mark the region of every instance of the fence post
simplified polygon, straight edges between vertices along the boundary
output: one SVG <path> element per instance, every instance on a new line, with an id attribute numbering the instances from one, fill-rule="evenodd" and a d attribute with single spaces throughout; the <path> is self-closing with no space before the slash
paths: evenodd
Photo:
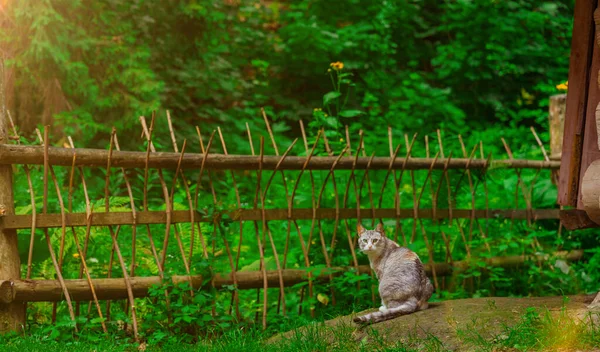
<path id="1" fill-rule="evenodd" d="M 17 235 L 16 230 L 8 229 L 4 229 L 3 223 L 0 219 L 0 280 L 5 280 L 20 279 L 20 259 L 17 244 Z M 0 303 L 0 333 L 5 333 L 14 331 L 18 331 L 24 327 L 25 321 L 25 305 L 21 302 L 5 304 Z M 13 183 L 12 165 L 0 165 L 0 217 L 5 214 L 14 214 Z M 8 130 L 9 126 L 5 102 L 5 81 L 4 62 L 0 57 L 0 144 L 8 144 Z"/>
<path id="2" fill-rule="evenodd" d="M 549 120 L 550 142 L 550 160 L 560 160 L 561 158 L 564 130 L 566 106 L 566 94 L 557 94 L 549 97 Z"/>

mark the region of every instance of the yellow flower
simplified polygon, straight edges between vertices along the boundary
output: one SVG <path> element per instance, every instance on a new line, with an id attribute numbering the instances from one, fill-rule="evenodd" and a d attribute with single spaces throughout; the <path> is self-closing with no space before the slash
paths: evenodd
<path id="1" fill-rule="evenodd" d="M 340 142 L 344 142 L 344 139 L 342 138 L 340 138 Z"/>
<path id="2" fill-rule="evenodd" d="M 78 253 L 74 253 L 73 256 L 75 258 L 79 258 L 80 255 Z"/>
<path id="3" fill-rule="evenodd" d="M 568 81 L 565 82 L 560 84 L 555 87 L 559 90 L 568 90 Z"/>
<path id="4" fill-rule="evenodd" d="M 318 301 L 323 304 L 326 305 L 329 303 L 329 298 L 325 294 L 319 293 L 318 292 L 317 299 Z"/>
<path id="5" fill-rule="evenodd" d="M 334 62 L 330 64 L 330 65 L 334 70 L 339 71 L 343 69 L 344 68 L 344 64 L 343 63 L 338 61 L 339 62 Z"/>

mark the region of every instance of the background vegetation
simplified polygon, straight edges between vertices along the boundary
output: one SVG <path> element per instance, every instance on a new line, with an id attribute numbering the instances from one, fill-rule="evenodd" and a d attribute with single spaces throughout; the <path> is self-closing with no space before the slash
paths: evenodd
<path id="1" fill-rule="evenodd" d="M 8 73 L 8 106 L 26 142 L 35 143 L 34 128 L 51 123 L 53 143 L 62 144 L 72 135 L 78 146 L 106 148 L 112 126 L 117 129 L 122 150 L 146 150 L 140 134 L 138 117 L 159 110 L 155 135 L 157 150 L 172 150 L 163 110 L 168 108 L 175 120 L 177 138 L 197 141 L 194 125 L 199 125 L 205 141 L 216 126 L 222 127 L 230 153 L 248 154 L 251 150 L 246 137 L 246 123 L 252 129 L 255 149 L 260 135 L 268 139 L 260 109 L 264 106 L 282 151 L 300 134 L 298 120 L 304 121 L 311 144 L 322 127 L 336 154 L 347 144 L 344 125 L 349 127 L 354 152 L 362 129 L 367 155 L 388 156 L 387 127 L 392 125 L 395 144 L 403 144 L 404 135 L 420 134 L 413 154 L 421 156 L 439 151 L 437 144 L 426 151 L 423 137 L 435 141 L 437 128 L 443 131 L 445 152 L 463 155 L 458 136 L 462 134 L 468 151 L 481 141 L 494 158 L 506 157 L 500 139 L 504 137 L 517 157 L 542 159 L 528 128 L 534 125 L 545 143 L 548 139 L 547 124 L 548 99 L 567 78 L 574 1 L 427 1 L 269 1 L 223 0 L 151 1 L 24 0 L 2 3 L 0 42 Z M 590 232 L 558 233 L 558 223 L 550 221 L 530 225 L 498 222 L 486 228 L 488 240 L 477 236 L 470 242 L 476 257 L 470 270 L 452 278 L 435 299 L 498 295 L 553 295 L 597 290 L 598 240 Z M 200 292 L 190 301 L 182 287 L 174 288 L 171 308 L 180 317 L 176 324 L 168 324 L 161 289 L 154 298 L 138 302 L 145 335 L 151 343 L 179 340 L 193 341 L 199 328 L 205 334 L 250 324 L 261 305 L 254 291 L 245 291 L 242 302 L 248 302 L 240 322 L 226 315 L 211 316 L 209 305 L 216 298 L 219 310 L 228 311 L 231 293 Z M 370 285 L 355 293 L 355 280 L 371 281 L 351 274 L 332 283 L 339 295 L 336 307 L 321 300 L 305 300 L 303 314 L 297 314 L 300 286 L 288 289 L 290 318 L 284 319 L 276 313 L 277 301 L 270 305 L 269 325 L 273 332 L 301 323 L 313 306 L 320 318 L 372 306 Z M 543 265 L 531 262 L 513 271 L 487 268 L 483 258 L 500 255 L 542 253 L 575 248 L 587 249 L 584 260 L 569 267 L 553 260 Z M 43 339 L 72 339 L 65 306 L 59 305 L 59 324 L 50 327 L 51 305 L 37 304 L 29 309 L 29 321 Z M 518 188 L 516 173 L 498 169 L 490 177 L 490 200 L 496 208 L 515 208 L 514 200 L 506 195 Z M 524 172 L 526 184 L 532 184 L 535 208 L 555 207 L 556 191 L 547 172 Z M 109 269 L 110 238 L 105 228 L 92 232 L 91 270 L 103 277 L 110 269 L 118 276 L 119 268 Z M 200 210 L 209 212 L 235 206 L 236 198 L 229 178 L 220 178 L 215 187 L 219 200 L 216 205 L 210 197 L 201 197 Z M 216 272 L 230 271 L 226 255 L 212 253 L 207 261 L 198 246 L 194 251 L 194 273 L 206 273 L 210 262 Z M 86 170 L 95 211 L 104 211 L 104 174 L 98 170 Z M 121 173 L 110 177 L 111 210 L 126 210 L 129 204 Z M 36 247 L 33 277 L 54 277 L 41 232 Z M 250 241 L 241 246 L 241 267 L 257 270 L 256 243 Z M 165 209 L 157 174 L 150 174 L 150 209 Z M 237 225 L 224 223 L 223 228 L 202 227 L 209 240 L 220 239 L 219 230 L 231 236 L 231 245 L 236 248 Z M 286 207 L 283 184 L 275 178 L 268 207 Z M 238 176 L 244 204 L 253 204 L 253 175 Z M 73 242 L 66 241 L 66 266 L 76 278 L 78 265 Z M 99 339 L 99 320 L 81 317 L 88 339 Z M 298 207 L 310 207 L 311 185 L 304 181 L 298 189 Z M 454 204 L 459 208 L 470 208 L 468 185 L 463 180 Z M 453 242 L 455 261 L 466 257 L 458 230 L 448 230 Z M 20 213 L 31 213 L 29 194 L 20 191 L 15 197 Z M 335 265 L 348 265 L 351 259 L 347 246 L 339 245 Z M 183 186 L 178 184 L 174 197 L 176 209 L 188 208 Z M 146 252 L 138 275 L 155 274 L 157 269 Z M 290 248 L 289 267 L 304 266 L 298 246 Z M 85 211 L 85 202 L 80 187 L 73 195 L 73 211 Z M 132 174 L 137 205 L 141 204 L 143 189 L 139 174 Z M 410 245 L 427 262 L 428 252 L 421 238 Z M 128 322 L 122 304 L 112 305 L 113 318 Z M 333 189 L 328 184 L 323 207 L 334 207 Z M 41 195 L 41 170 L 34 170 L 34 188 Z M 120 236 L 126 253 L 132 235 L 126 228 Z M 173 258 L 168 274 L 182 273 L 182 264 Z M 444 261 L 445 249 L 440 242 L 433 255 L 437 261 Z M 425 222 L 426 232 L 435 234 L 443 224 Z M 373 190 L 381 189 L 383 175 L 373 176 Z M 56 170 L 60 180 L 68 180 L 69 167 Z M 413 188 L 403 189 L 404 204 L 410 203 Z M 209 182 L 207 174 L 199 185 L 191 184 L 208 192 Z M 427 173 L 414 173 L 418 185 L 423 184 Z M 21 246 L 25 260 L 28 236 L 22 236 Z M 242 231 L 254 239 L 254 230 L 249 223 Z M 324 224 L 324 232 L 331 237 L 333 223 Z M 330 299 L 327 285 L 315 289 Z M 26 178 L 19 177 L 17 187 L 27 188 Z M 476 206 L 485 206 L 480 187 Z M 305 153 L 300 141 L 292 155 Z M 58 203 L 50 201 L 50 211 L 59 212 Z M 265 154 L 275 154 L 272 146 L 266 142 Z M 198 143 L 190 143 L 189 151 L 200 151 Z M 363 189 L 361 204 L 368 204 L 367 192 Z M 286 233 L 283 222 L 272 231 Z M 318 186 L 326 173 L 314 175 Z M 286 244 L 284 235 L 276 243 L 280 248 Z M 328 154 L 321 143 L 316 154 Z M 432 181 L 442 182 L 442 174 L 436 174 Z M 431 207 L 431 200 L 424 199 L 422 207 Z M 51 233 L 58 242 L 61 230 Z M 515 206 L 526 207 L 523 198 Z M 394 202 L 387 198 L 384 207 Z"/>
<path id="2" fill-rule="evenodd" d="M 341 61 L 354 78 L 349 104 L 365 114 L 342 120 L 368 130 L 370 126 L 393 126 L 401 131 L 429 133 L 438 128 L 456 134 L 471 129 L 496 131 L 492 136 L 495 140 L 503 129 L 508 136 L 522 133 L 521 127 L 536 125 L 545 130 L 548 98 L 567 77 L 574 1 L 380 1 L 352 0 L 341 2 L 302 1 L 171 1 L 159 4 L 149 1 L 22 0 L 6 7 L 2 39 L 4 52 L 12 68 L 12 88 L 8 106 L 24 131 L 31 131 L 37 124 L 55 121 L 58 129 L 91 147 L 96 140 L 103 148 L 113 124 L 121 134 L 137 126 L 137 118 L 161 107 L 170 109 L 178 121 L 207 126 L 218 124 L 234 133 L 244 131 L 245 124 L 260 121 L 259 107 L 264 107 L 282 129 L 297 129 L 295 121 L 310 118 L 314 109 L 322 106 L 322 97 L 330 88 L 330 79 L 326 72 L 329 62 Z M 193 128 L 181 128 L 182 133 L 193 135 Z M 247 145 L 240 145 L 235 151 L 247 150 Z"/>

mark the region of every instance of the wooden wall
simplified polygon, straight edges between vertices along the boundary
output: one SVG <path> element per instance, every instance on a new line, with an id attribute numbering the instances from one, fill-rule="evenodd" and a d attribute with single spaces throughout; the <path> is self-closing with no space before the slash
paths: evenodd
<path id="1" fill-rule="evenodd" d="M 600 15 L 597 11 L 598 0 L 577 0 L 575 8 L 573 32 L 570 61 L 570 67 L 568 79 L 569 83 L 566 106 L 563 146 L 559 179 L 558 203 L 563 206 L 570 206 L 582 210 L 583 206 L 581 199 L 580 188 L 581 180 L 585 171 L 594 160 L 600 159 L 600 149 L 598 145 L 598 134 L 596 128 L 595 110 L 600 100 L 600 88 L 598 84 L 598 72 L 600 68 L 600 48 L 594 40 L 600 33 L 596 28 L 594 21 L 596 16 L 600 21 Z"/>

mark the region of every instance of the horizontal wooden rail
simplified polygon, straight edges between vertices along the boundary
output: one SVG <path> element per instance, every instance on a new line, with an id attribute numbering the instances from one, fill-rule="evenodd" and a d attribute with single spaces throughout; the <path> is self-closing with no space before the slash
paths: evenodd
<path id="1" fill-rule="evenodd" d="M 411 158 L 405 161 L 404 158 L 397 158 L 392 165 L 392 169 L 407 169 L 411 170 L 424 169 L 428 170 L 433 164 L 433 169 L 444 169 L 447 165 L 448 169 L 482 169 L 488 167 L 548 169 L 559 169 L 561 161 L 548 161 L 513 159 L 509 160 L 494 160 L 487 166 L 487 160 L 481 159 L 453 158 L 449 161 L 443 157 L 436 160 L 428 158 Z M 148 167 L 155 168 L 176 169 L 181 156 L 179 153 L 165 152 L 150 153 L 130 151 L 112 151 L 111 160 L 111 167 L 136 168 L 145 168 L 148 155 Z M 48 153 L 49 165 L 72 166 L 74 153 L 76 155 L 75 166 L 106 167 L 109 154 L 109 150 L 95 149 L 79 149 L 48 147 Z M 391 157 L 376 157 L 370 162 L 370 157 L 341 157 L 336 164 L 337 157 L 316 156 L 311 158 L 307 166 L 308 170 L 329 170 L 335 164 L 336 169 L 344 170 L 359 169 L 388 170 Z M 39 146 L 32 146 L 0 144 L 0 164 L 17 164 L 44 165 L 44 148 Z M 204 167 L 208 169 L 231 170 L 255 170 L 259 168 L 259 156 L 239 155 L 208 154 Z M 191 153 L 186 153 L 181 160 L 181 168 L 188 169 L 200 169 L 205 154 Z M 306 157 L 288 156 L 280 163 L 279 170 L 301 170 L 306 162 Z M 281 156 L 263 156 L 262 168 L 266 170 L 274 170 L 282 158 Z"/>
<path id="2" fill-rule="evenodd" d="M 452 218 L 502 218 L 523 220 L 528 218 L 532 220 L 559 219 L 559 209 L 507 210 L 487 210 L 452 209 Z M 92 226 L 125 225 L 133 225 L 133 214 L 129 212 L 110 212 L 108 213 L 93 213 L 91 221 Z M 262 221 L 262 209 L 243 209 L 234 211 L 216 214 L 217 217 L 228 217 L 234 221 Z M 33 215 L 5 215 L 0 218 L 2 225 L 5 229 L 30 229 Z M 166 211 L 141 211 L 136 213 L 138 225 L 149 224 L 163 224 L 167 222 Z M 61 214 L 36 214 L 36 228 L 54 228 L 63 226 Z M 396 210 L 392 208 L 385 208 L 371 209 L 360 209 L 360 218 L 365 219 L 379 218 L 384 219 L 396 218 Z M 86 213 L 73 213 L 65 215 L 65 226 L 87 226 Z M 288 220 L 288 209 L 265 209 L 265 220 Z M 313 210 L 309 208 L 292 209 L 291 219 L 300 220 L 309 220 L 313 218 Z M 188 210 L 173 211 L 171 223 L 183 223 L 190 222 L 191 218 Z M 336 219 L 336 209 L 327 208 L 315 209 L 316 219 Z M 357 209 L 339 209 L 339 219 L 356 219 L 358 215 Z M 416 217 L 423 219 L 433 219 L 433 209 L 419 209 Z M 414 217 L 413 208 L 405 208 L 400 210 L 399 219 L 409 219 Z M 447 219 L 450 215 L 448 209 L 436 209 L 435 219 Z M 197 212 L 195 222 L 212 222 L 213 218 L 205 216 Z"/>
<path id="3" fill-rule="evenodd" d="M 28 302 L 50 302 L 64 300 L 62 288 L 57 280 L 14 280 L 12 281 L 0 281 L 0 303 L 9 303 L 13 301 Z M 97 298 L 101 300 L 116 299 L 127 299 L 127 293 L 125 281 L 121 278 L 92 279 Z M 489 258 L 484 260 L 488 266 L 508 268 L 518 266 L 529 260 L 536 260 L 543 261 L 548 259 L 551 255 L 538 255 L 534 256 L 513 256 Z M 81 301 L 93 300 L 92 294 L 87 280 L 80 279 L 64 280 L 72 300 Z M 261 271 L 241 272 L 235 272 L 239 289 L 254 289 L 263 287 L 263 277 Z M 146 297 L 150 287 L 161 284 L 158 276 L 152 277 L 130 277 L 134 297 Z M 286 269 L 282 271 L 283 283 L 287 287 L 307 281 L 307 271 L 300 269 Z M 469 261 L 459 261 L 452 264 L 446 263 L 435 263 L 436 275 L 441 276 L 450 275 L 456 270 L 462 271 L 469 267 Z M 312 270 L 315 280 L 322 281 L 328 281 L 330 277 L 338 276 L 349 270 L 354 270 L 350 267 L 335 267 L 330 270 L 325 268 Z M 175 276 L 171 278 L 174 283 L 190 282 L 195 289 L 200 288 L 204 280 L 202 276 Z M 222 288 L 234 284 L 232 274 L 216 274 L 213 281 L 215 288 Z M 568 252 L 564 251 L 555 253 L 551 257 L 558 257 L 570 261 L 579 260 L 583 255 L 583 250 L 575 250 Z M 278 271 L 266 271 L 268 287 L 277 287 L 279 283 Z M 359 266 L 359 273 L 370 273 L 371 268 L 367 265 Z M 426 264 L 425 269 L 429 275 L 432 269 L 431 265 Z"/>

